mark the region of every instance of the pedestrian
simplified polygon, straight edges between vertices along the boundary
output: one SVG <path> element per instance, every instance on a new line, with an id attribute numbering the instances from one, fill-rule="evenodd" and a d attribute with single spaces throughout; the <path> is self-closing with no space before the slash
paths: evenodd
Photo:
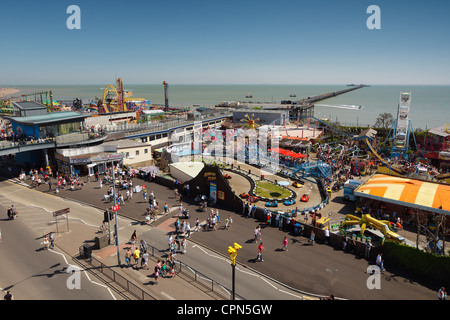
<path id="1" fill-rule="evenodd" d="M 147 251 L 147 244 L 145 240 L 141 240 L 140 243 L 140 251 L 143 252 Z"/>
<path id="2" fill-rule="evenodd" d="M 144 251 L 143 255 L 142 253 L 141 266 L 142 267 L 147 270 L 149 269 L 148 264 L 149 255 L 147 251 Z"/>
<path id="3" fill-rule="evenodd" d="M 189 222 L 187 222 L 186 225 L 186 234 L 187 238 L 190 238 L 191 231 L 191 227 Z"/>
<path id="4" fill-rule="evenodd" d="M 255 227 L 254 232 L 254 242 L 256 243 L 257 242 L 258 234 L 258 227 Z"/>
<path id="5" fill-rule="evenodd" d="M 135 245 L 134 244 L 136 243 L 137 239 L 137 236 L 136 231 L 135 229 L 130 239 L 131 244 Z"/>
<path id="6" fill-rule="evenodd" d="M 315 234 L 313 230 L 311 230 L 310 239 L 307 241 L 313 245 L 314 244 Z"/>
<path id="7" fill-rule="evenodd" d="M 187 245 L 187 241 L 186 237 L 183 237 L 181 244 L 181 245 L 183 249 L 182 253 L 185 254 L 186 252 Z"/>
<path id="8" fill-rule="evenodd" d="M 283 240 L 283 249 L 284 251 L 288 251 L 288 239 L 286 235 Z"/>
<path id="9" fill-rule="evenodd" d="M 200 219 L 196 218 L 195 227 L 195 231 L 198 232 L 199 232 L 199 220 Z"/>
<path id="10" fill-rule="evenodd" d="M 155 284 L 159 284 L 159 276 L 160 270 L 157 265 L 156 267 L 155 265 L 154 272 Z"/>
<path id="11" fill-rule="evenodd" d="M 49 247 L 49 238 L 47 234 L 44 236 L 43 243 L 43 247 L 46 251 Z"/>
<path id="12" fill-rule="evenodd" d="M 10 291 L 11 290 L 7 290 L 5 296 L 4 295 L 4 300 L 14 300 L 14 298 Z"/>
<path id="13" fill-rule="evenodd" d="M 324 232 L 325 242 L 328 246 L 329 243 L 330 237 L 330 232 L 328 228 L 329 227 L 325 228 Z"/>
<path id="14" fill-rule="evenodd" d="M 438 299 L 441 300 L 446 300 L 447 295 L 445 289 L 445 287 L 441 287 L 438 292 Z"/>
<path id="15" fill-rule="evenodd" d="M 164 213 L 167 214 L 168 212 L 168 205 L 169 204 L 165 203 L 164 208 Z"/>
<path id="16" fill-rule="evenodd" d="M 365 258 L 368 259 L 370 258 L 370 252 L 372 245 L 370 241 L 366 240 L 365 247 Z"/>
<path id="17" fill-rule="evenodd" d="M 160 276 L 164 278 L 167 272 L 167 268 L 166 263 L 164 260 L 161 262 L 160 275 Z"/>
<path id="18" fill-rule="evenodd" d="M 136 246 L 136 248 L 133 253 L 134 260 L 135 264 L 135 268 L 137 271 L 138 267 L 138 262 L 140 255 L 140 251 Z"/>
<path id="19" fill-rule="evenodd" d="M 258 247 L 258 251 L 257 260 L 261 261 L 261 262 L 265 261 L 263 259 L 262 252 L 265 250 L 262 242 L 261 242 Z"/>
<path id="20" fill-rule="evenodd" d="M 128 248 L 126 253 L 125 256 L 125 261 L 128 267 L 129 266 L 131 265 L 131 261 L 132 253 L 130 248 Z"/>
<path id="21" fill-rule="evenodd" d="M 99 188 L 102 189 L 102 181 L 100 178 L 99 183 Z"/>
<path id="22" fill-rule="evenodd" d="M 173 255 L 171 256 L 176 255 L 176 247 L 175 240 L 171 240 L 173 241 L 170 244 L 170 248 L 169 246 L 170 254 Z"/>
<path id="23" fill-rule="evenodd" d="M 50 232 L 49 237 L 50 244 L 50 248 L 53 249 L 54 247 L 54 243 L 55 237 L 53 232 Z"/>

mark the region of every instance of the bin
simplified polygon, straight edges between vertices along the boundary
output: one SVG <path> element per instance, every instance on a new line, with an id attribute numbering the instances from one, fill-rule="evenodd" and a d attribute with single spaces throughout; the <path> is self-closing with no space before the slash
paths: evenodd
<path id="1" fill-rule="evenodd" d="M 109 245 L 109 235 L 107 234 L 105 234 L 100 237 L 95 237 L 95 245 L 96 249 L 101 249 Z"/>
<path id="2" fill-rule="evenodd" d="M 91 257 L 92 253 L 92 246 L 88 244 L 84 244 L 83 247 L 83 258 L 87 259 Z"/>

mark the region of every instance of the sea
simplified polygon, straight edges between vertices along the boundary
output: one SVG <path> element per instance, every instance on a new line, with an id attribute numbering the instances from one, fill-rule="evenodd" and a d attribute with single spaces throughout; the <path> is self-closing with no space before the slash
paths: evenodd
<path id="1" fill-rule="evenodd" d="M 414 130 L 426 130 L 442 126 L 450 122 L 450 86 L 418 85 L 370 85 L 318 103 L 315 107 L 315 116 L 321 119 L 325 118 L 343 125 L 372 127 L 381 113 L 391 113 L 396 119 L 400 93 L 411 92 L 411 107 L 409 117 Z M 294 101 L 313 96 L 350 88 L 346 85 L 204 85 L 168 84 L 168 98 L 170 106 L 187 108 L 208 107 L 213 107 L 224 101 L 263 103 L 279 103 L 283 100 Z M 95 98 L 102 98 L 104 89 L 107 85 L 57 85 L 23 86 L 11 86 L 27 93 L 51 90 L 55 101 L 66 100 L 71 101 L 77 98 L 87 103 Z M 150 100 L 152 104 L 164 105 L 164 88 L 163 84 L 141 85 L 127 85 L 125 82 L 124 89 L 133 92 L 133 98 L 142 98 Z M 359 110 L 355 106 L 363 107 Z M 289 97 L 293 94 L 297 97 Z"/>

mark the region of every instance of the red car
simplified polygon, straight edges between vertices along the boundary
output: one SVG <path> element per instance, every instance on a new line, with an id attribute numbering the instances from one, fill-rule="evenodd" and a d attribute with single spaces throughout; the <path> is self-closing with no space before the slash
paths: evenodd
<path id="1" fill-rule="evenodd" d="M 255 203 L 255 202 L 259 201 L 259 197 L 255 196 L 249 196 L 247 200 L 251 203 Z"/>
<path id="2" fill-rule="evenodd" d="M 231 176 L 228 174 L 224 174 L 224 178 L 227 179 L 231 179 Z"/>
<path id="3" fill-rule="evenodd" d="M 250 195 L 247 193 L 242 193 L 241 192 L 240 197 L 245 199 L 249 197 Z"/>
<path id="4" fill-rule="evenodd" d="M 308 194 L 304 194 L 301 198 L 302 203 L 303 202 L 307 202 L 309 199 L 309 195 Z"/>

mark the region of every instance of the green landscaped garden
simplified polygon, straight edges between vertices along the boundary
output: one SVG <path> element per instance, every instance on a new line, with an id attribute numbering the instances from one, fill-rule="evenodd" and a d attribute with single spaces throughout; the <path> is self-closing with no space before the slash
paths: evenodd
<path id="1" fill-rule="evenodd" d="M 280 186 L 267 181 L 260 181 L 256 182 L 255 194 L 260 197 L 265 198 L 281 198 L 279 199 L 290 197 L 291 195 L 291 191 Z"/>

